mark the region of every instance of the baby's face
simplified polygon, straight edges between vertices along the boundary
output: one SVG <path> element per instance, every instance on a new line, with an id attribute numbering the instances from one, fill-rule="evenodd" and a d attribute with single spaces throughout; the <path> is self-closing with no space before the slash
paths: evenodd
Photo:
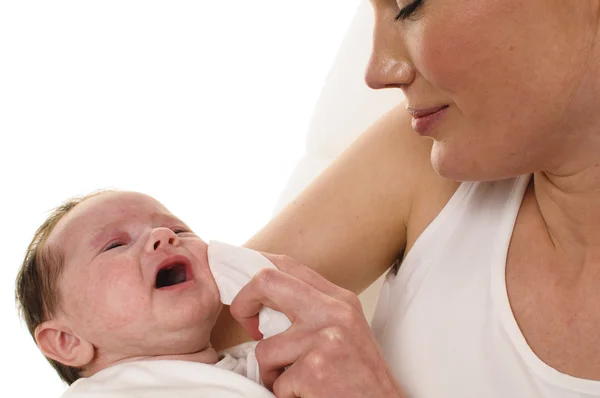
<path id="1" fill-rule="evenodd" d="M 58 288 L 63 311 L 61 315 L 75 334 L 93 344 L 97 349 L 97 355 L 124 357 L 185 354 L 205 349 L 209 341 L 210 332 L 222 307 L 217 286 L 209 269 L 207 259 L 207 245 L 184 224 L 157 201 L 143 194 L 128 192 L 109 192 L 89 199 L 78 205 L 59 222 L 49 239 L 48 243 L 59 247 L 64 256 L 64 269 L 58 281 Z"/>

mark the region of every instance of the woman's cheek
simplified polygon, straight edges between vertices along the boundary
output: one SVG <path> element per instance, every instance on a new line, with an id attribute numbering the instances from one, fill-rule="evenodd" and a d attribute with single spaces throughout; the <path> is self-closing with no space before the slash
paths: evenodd
<path id="1" fill-rule="evenodd" d="M 408 25 L 408 43 L 412 48 L 413 61 L 423 76 L 432 84 L 445 93 L 461 92 L 466 88 L 470 90 L 475 82 L 484 81 L 482 75 L 499 62 L 498 54 L 507 43 L 506 36 L 511 31 L 510 22 L 499 15 L 513 13 L 504 0 L 456 0 L 447 2 L 428 2 L 422 16 Z"/>
<path id="2" fill-rule="evenodd" d="M 420 73 L 428 82 L 447 95 L 459 91 L 460 87 L 468 83 L 469 75 L 473 73 L 472 66 L 478 51 L 478 44 L 471 39 L 470 35 L 464 33 L 464 27 L 460 29 L 449 24 L 435 26 L 431 24 L 420 29 L 419 37 L 412 41 L 416 44 L 413 53 L 413 62 Z"/>

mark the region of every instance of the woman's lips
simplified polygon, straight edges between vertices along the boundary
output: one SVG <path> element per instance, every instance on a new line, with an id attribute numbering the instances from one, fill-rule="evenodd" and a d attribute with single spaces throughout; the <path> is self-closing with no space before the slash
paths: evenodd
<path id="1" fill-rule="evenodd" d="M 443 106 L 423 109 L 409 108 L 408 111 L 411 115 L 413 117 L 412 122 L 412 126 L 415 131 L 419 134 L 423 136 L 427 136 L 433 128 L 445 114 L 448 107 L 448 104 Z"/>

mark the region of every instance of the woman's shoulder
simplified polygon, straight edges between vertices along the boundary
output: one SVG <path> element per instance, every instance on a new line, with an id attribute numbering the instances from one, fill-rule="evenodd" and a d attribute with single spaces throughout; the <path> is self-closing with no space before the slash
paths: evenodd
<path id="1" fill-rule="evenodd" d="M 339 158 L 246 245 L 261 251 L 286 254 L 311 267 L 335 283 L 354 291 L 361 291 L 386 270 L 404 251 L 408 221 L 413 221 L 418 214 L 421 219 L 422 201 L 426 199 L 428 208 L 444 201 L 444 195 L 450 196 L 455 184 L 443 179 L 436 174 L 430 163 L 431 139 L 420 137 L 412 130 L 410 116 L 402 103 L 383 116 L 357 139 Z M 424 195 L 428 191 L 436 194 Z"/>

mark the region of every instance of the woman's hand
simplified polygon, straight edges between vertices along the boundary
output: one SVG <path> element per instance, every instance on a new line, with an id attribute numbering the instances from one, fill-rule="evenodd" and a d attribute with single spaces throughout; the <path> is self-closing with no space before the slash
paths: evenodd
<path id="1" fill-rule="evenodd" d="M 356 295 L 331 283 L 314 271 L 287 257 L 264 254 L 278 269 L 263 269 L 240 292 L 231 304 L 231 312 L 234 318 L 257 340 L 263 337 L 258 330 L 258 313 L 263 305 L 285 313 L 293 324 L 287 331 L 262 341 L 256 346 L 256 354 L 263 382 L 280 398 L 295 397 L 403 397 L 389 370 L 362 311 L 362 307 Z"/>

